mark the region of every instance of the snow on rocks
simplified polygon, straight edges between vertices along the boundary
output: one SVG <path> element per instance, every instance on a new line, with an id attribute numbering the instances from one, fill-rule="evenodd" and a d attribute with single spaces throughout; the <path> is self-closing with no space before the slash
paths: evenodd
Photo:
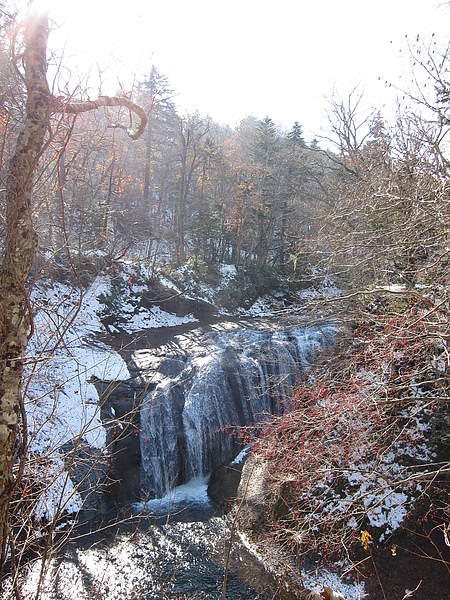
<path id="1" fill-rule="evenodd" d="M 43 494 L 36 507 L 36 516 L 51 519 L 62 506 L 67 513 L 81 509 L 81 499 L 64 470 L 63 446 L 78 439 L 102 451 L 106 443 L 105 431 L 100 420 L 99 397 L 93 381 L 97 379 L 116 381 L 128 379 L 130 375 L 122 357 L 110 347 L 98 339 L 97 334 L 105 331 L 102 322 L 106 301 L 114 292 L 110 276 L 98 276 L 86 292 L 62 283 L 42 280 L 34 287 L 31 300 L 34 314 L 34 334 L 28 346 L 24 397 L 28 423 L 29 453 L 31 457 L 40 457 L 28 463 L 28 476 L 37 481 L 44 461 L 48 478 Z M 121 329 L 129 333 L 152 328 L 169 327 L 195 321 L 192 315 L 181 317 L 168 313 L 155 306 L 148 309 L 137 307 L 135 299 L 144 288 L 129 264 L 120 271 L 120 297 L 116 298 L 121 319 Z"/>
<path id="2" fill-rule="evenodd" d="M 105 443 L 105 432 L 101 423 L 98 403 L 99 399 L 91 378 L 118 380 L 129 378 L 129 372 L 122 358 L 108 346 L 95 339 L 95 334 L 101 330 L 98 314 L 100 310 L 98 295 L 106 289 L 107 281 L 99 276 L 85 294 L 76 289 L 60 283 L 40 282 L 33 291 L 32 300 L 34 314 L 34 334 L 29 343 L 27 353 L 27 377 L 25 385 L 25 407 L 27 415 L 30 459 L 25 476 L 36 481 L 40 479 L 45 465 L 46 480 L 43 493 L 36 507 L 36 517 L 49 520 L 59 511 L 73 512 L 81 509 L 81 500 L 65 471 L 62 447 L 70 441 L 81 439 L 91 447 L 102 449 Z"/>

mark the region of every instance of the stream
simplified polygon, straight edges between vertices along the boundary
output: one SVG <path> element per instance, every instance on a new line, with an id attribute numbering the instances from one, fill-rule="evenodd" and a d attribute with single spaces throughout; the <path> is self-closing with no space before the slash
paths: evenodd
<path id="1" fill-rule="evenodd" d="M 119 506 L 120 520 L 102 530 L 90 533 L 88 524 L 71 537 L 58 557 L 50 561 L 45 577 L 42 600 L 96 599 L 101 600 L 175 598 L 201 598 L 217 600 L 222 597 L 225 561 L 231 537 L 231 518 L 207 496 L 207 484 L 211 471 L 230 462 L 241 450 L 242 444 L 228 433 L 228 428 L 256 426 L 288 407 L 295 381 L 309 368 L 319 350 L 330 348 L 337 329 L 331 324 L 308 326 L 303 324 L 256 320 L 239 323 L 230 321 L 202 327 L 184 327 L 180 330 L 142 333 L 136 345 L 127 344 L 125 351 L 131 379 L 115 385 L 100 380 L 95 384 L 102 399 L 102 418 L 108 441 L 117 457 L 114 474 L 118 482 L 109 507 Z M 239 534 L 234 533 L 227 578 L 227 599 L 273 598 L 277 586 L 256 554 Z M 23 585 L 24 597 L 35 588 L 40 571 L 38 561 L 30 570 Z M 132 428 L 126 426 L 132 414 Z"/>
<path id="2" fill-rule="evenodd" d="M 201 598 L 216 600 L 222 598 L 226 556 L 231 536 L 231 517 L 223 514 L 207 496 L 205 480 L 181 486 L 169 497 L 133 507 L 134 516 L 105 530 L 79 536 L 66 543 L 59 557 L 49 561 L 41 596 L 42 600 L 121 600 L 142 599 L 151 600 L 171 598 L 184 599 Z M 239 535 L 234 534 L 226 587 L 226 598 L 232 600 L 261 598 L 267 600 L 273 597 L 277 587 L 275 581 L 265 570 L 261 561 Z M 30 568 L 22 587 L 22 592 L 25 598 L 36 589 L 40 573 L 40 561 Z"/>

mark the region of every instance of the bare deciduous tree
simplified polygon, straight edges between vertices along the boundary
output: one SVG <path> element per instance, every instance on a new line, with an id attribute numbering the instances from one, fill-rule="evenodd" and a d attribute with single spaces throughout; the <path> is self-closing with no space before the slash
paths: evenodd
<path id="1" fill-rule="evenodd" d="M 38 11 L 31 5 L 23 25 L 25 49 L 20 57 L 24 66 L 24 80 L 27 94 L 25 119 L 9 164 L 6 182 L 6 236 L 4 252 L 0 269 L 0 344 L 0 541 L 1 557 L 0 566 L 5 565 L 8 534 L 8 509 L 10 498 L 20 478 L 26 455 L 26 419 L 21 392 L 21 382 L 24 366 L 24 359 L 28 341 L 33 331 L 33 319 L 27 287 L 27 281 L 38 245 L 38 236 L 33 222 L 32 199 L 34 176 L 41 156 L 45 148 L 46 137 L 51 134 L 51 121 L 54 114 L 76 115 L 103 107 L 123 107 L 129 111 L 130 123 L 128 127 L 120 122 L 117 127 L 127 129 L 132 139 L 137 139 L 144 131 L 147 121 L 147 114 L 127 97 L 100 97 L 96 100 L 80 102 L 65 101 L 52 95 L 47 82 L 47 60 L 46 56 L 49 27 L 47 13 Z M 133 130 L 131 124 L 133 114 L 139 118 L 138 129 Z M 20 456 L 20 466 L 16 472 L 14 468 Z"/>

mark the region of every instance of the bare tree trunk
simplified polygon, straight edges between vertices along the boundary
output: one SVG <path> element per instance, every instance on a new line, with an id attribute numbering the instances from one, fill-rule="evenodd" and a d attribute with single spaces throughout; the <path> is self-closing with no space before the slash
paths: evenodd
<path id="1" fill-rule="evenodd" d="M 25 120 L 9 165 L 6 180 L 6 234 L 5 247 L 0 269 L 0 575 L 5 561 L 8 536 L 8 510 L 10 500 L 20 476 L 26 454 L 26 421 L 21 392 L 21 386 L 26 348 L 33 329 L 33 318 L 26 284 L 38 245 L 38 237 L 33 223 L 31 203 L 34 177 L 40 157 L 45 147 L 46 132 L 50 130 L 50 117 L 55 113 L 77 114 L 94 110 L 102 106 L 124 107 L 128 109 L 130 124 L 128 128 L 120 123 L 115 126 L 125 129 L 132 139 L 137 139 L 144 131 L 147 121 L 146 113 L 126 97 L 100 97 L 95 101 L 65 103 L 51 94 L 47 81 L 47 62 L 48 16 L 45 12 L 34 10 L 31 4 L 24 25 L 25 50 L 22 56 L 24 62 L 27 97 Z M 135 132 L 131 129 L 131 113 L 141 119 Z M 23 442 L 19 444 L 19 430 L 21 417 L 23 426 Z M 14 467 L 20 455 L 21 463 L 15 474 Z"/>
<path id="2" fill-rule="evenodd" d="M 23 410 L 20 388 L 26 348 L 32 329 L 32 316 L 26 287 L 26 283 L 38 244 L 37 234 L 32 221 L 31 202 L 33 179 L 44 144 L 44 140 L 52 109 L 52 97 L 49 90 L 46 77 L 47 68 L 46 53 L 48 30 L 47 14 L 34 19 L 31 11 L 25 23 L 25 37 L 26 49 L 24 54 L 27 100 L 25 122 L 17 140 L 17 144 L 8 169 L 6 191 L 6 238 L 4 255 L 0 270 L 0 329 L 1 333 L 0 346 L 0 532 L 1 566 L 4 562 L 8 530 L 8 505 L 14 486 L 13 466 L 19 452 L 25 453 L 25 447 L 17 448 L 19 420 Z"/>
<path id="3" fill-rule="evenodd" d="M 151 123 L 149 123 L 147 130 L 146 151 L 146 155 L 144 171 L 144 179 L 143 200 L 148 201 L 150 197 L 150 191 L 152 179 L 152 145 L 153 139 Z"/>

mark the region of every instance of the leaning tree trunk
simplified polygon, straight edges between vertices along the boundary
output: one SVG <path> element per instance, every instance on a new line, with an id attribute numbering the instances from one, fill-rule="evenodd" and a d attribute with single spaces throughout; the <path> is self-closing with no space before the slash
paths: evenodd
<path id="1" fill-rule="evenodd" d="M 26 452 L 18 443 L 19 418 L 24 415 L 20 388 L 24 365 L 24 357 L 33 322 L 26 286 L 27 279 L 35 256 L 38 242 L 32 218 L 31 201 L 34 176 L 43 147 L 52 107 L 52 99 L 46 79 L 47 65 L 46 54 L 48 31 L 48 20 L 46 16 L 33 20 L 30 15 L 25 24 L 25 40 L 26 48 L 24 56 L 27 99 L 25 120 L 18 138 L 14 154 L 10 160 L 6 182 L 6 236 L 3 260 L 0 269 L 0 472 L 0 546 L 3 566 L 8 532 L 8 506 L 14 487 L 13 467 L 19 452 Z"/>

